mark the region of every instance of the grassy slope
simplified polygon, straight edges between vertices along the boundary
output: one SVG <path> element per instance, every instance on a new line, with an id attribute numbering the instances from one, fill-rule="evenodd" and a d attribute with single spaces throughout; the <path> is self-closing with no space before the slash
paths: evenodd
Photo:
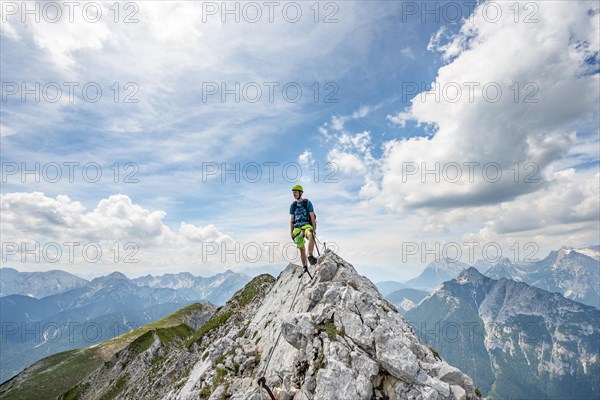
<path id="1" fill-rule="evenodd" d="M 32 400 L 53 398 L 67 391 L 109 359 L 115 354 L 151 330 L 176 326 L 181 324 L 188 320 L 189 315 L 196 311 L 202 310 L 206 306 L 199 303 L 193 303 L 168 316 L 98 345 L 80 349 L 71 350 L 49 356 L 35 363 L 20 374 L 0 386 L 0 399 L 22 400 Z"/>

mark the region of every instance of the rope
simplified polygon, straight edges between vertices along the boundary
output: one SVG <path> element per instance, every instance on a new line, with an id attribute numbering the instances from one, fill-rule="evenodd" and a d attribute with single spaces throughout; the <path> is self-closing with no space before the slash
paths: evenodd
<path id="1" fill-rule="evenodd" d="M 263 393 L 263 384 L 261 380 L 260 385 L 260 390 L 259 388 L 260 398 L 262 400 L 264 400 Z"/>
<path id="2" fill-rule="evenodd" d="M 319 243 L 322 243 L 323 245 L 323 251 L 327 250 L 326 249 L 326 243 L 324 242 L 320 242 L 320 241 L 317 237 L 317 236 L 314 232 L 314 230 L 312 231 L 313 235 L 312 235 L 315 241 L 315 246 L 320 257 L 321 254 L 319 250 Z"/>

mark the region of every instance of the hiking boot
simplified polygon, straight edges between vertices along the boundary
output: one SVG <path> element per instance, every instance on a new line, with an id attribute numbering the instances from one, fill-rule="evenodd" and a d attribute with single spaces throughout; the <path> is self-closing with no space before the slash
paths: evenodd
<path id="1" fill-rule="evenodd" d="M 308 257 L 308 261 L 309 261 L 311 265 L 313 265 L 317 264 L 317 258 L 312 255 L 309 255 Z"/>

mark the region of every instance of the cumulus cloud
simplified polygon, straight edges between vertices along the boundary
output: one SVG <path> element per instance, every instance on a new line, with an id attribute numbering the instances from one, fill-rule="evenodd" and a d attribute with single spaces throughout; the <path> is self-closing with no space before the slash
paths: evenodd
<path id="1" fill-rule="evenodd" d="M 191 242 L 199 242 L 197 243 L 205 242 L 218 243 L 233 242 L 233 239 L 229 236 L 222 233 L 212 224 L 202 227 L 198 227 L 192 224 L 188 224 L 182 221 L 178 232 L 182 239 Z"/>
<path id="2" fill-rule="evenodd" d="M 597 5 L 592 2 L 564 3 L 540 3 L 537 24 L 515 23 L 508 3 L 495 3 L 503 9 L 503 17 L 495 24 L 486 20 L 479 6 L 457 34 L 452 36 L 443 28 L 434 35 L 430 48 L 441 52 L 448 63 L 440 68 L 430 90 L 418 94 L 412 99 L 410 107 L 387 120 L 404 127 L 409 120 L 436 128 L 432 136 L 386 141 L 381 162 L 381 177 L 376 199 L 392 209 L 431 207 L 440 208 L 483 205 L 509 201 L 519 196 L 542 189 L 550 175 L 548 167 L 566 156 L 574 142 L 572 126 L 575 122 L 597 117 L 599 78 L 590 59 L 593 49 L 598 49 L 598 28 Z M 538 183 L 524 181 L 532 172 Z M 457 173 L 462 173 L 462 179 L 453 181 Z"/>
<path id="3" fill-rule="evenodd" d="M 139 259 L 138 268 L 144 268 L 150 265 L 161 265 L 167 268 L 187 266 L 189 268 L 209 261 L 202 254 L 202 243 L 209 243 L 217 245 L 234 242 L 232 238 L 222 232 L 213 224 L 202 226 L 182 222 L 175 233 L 164 223 L 165 211 L 151 211 L 132 201 L 128 196 L 119 194 L 100 200 L 95 208 L 89 211 L 79 202 L 62 195 L 51 198 L 40 192 L 15 192 L 0 196 L 0 207 L 2 214 L 2 234 L 4 250 L 9 243 L 16 243 L 19 248 L 23 242 L 28 250 L 34 249 L 37 242 L 41 250 L 50 243 L 59 243 L 66 254 L 61 260 L 68 268 L 70 263 L 82 267 L 106 268 L 110 270 L 115 268 L 113 256 L 117 248 L 123 251 L 129 246 L 139 251 Z M 64 243 L 77 243 L 78 251 L 88 244 L 101 247 L 105 257 L 92 265 L 81 257 L 81 253 L 73 261 L 69 261 L 67 256 L 68 246 Z M 23 259 L 21 253 L 18 251 L 10 257 L 4 256 L 3 262 L 12 265 L 20 265 Z M 39 263 L 34 258 L 25 256 L 25 264 Z M 132 265 L 121 265 L 116 268 L 125 267 L 132 268 Z M 39 262 L 48 262 L 47 258 L 42 257 Z M 220 259 L 212 260 L 218 264 Z"/>
<path id="4" fill-rule="evenodd" d="M 354 134 L 349 134 L 345 133 L 338 136 L 335 147 L 330 150 L 327 155 L 328 161 L 336 165 L 342 173 L 348 173 L 357 172 L 363 174 L 373 170 L 372 164 L 375 160 L 371 154 L 372 143 L 371 142 L 371 136 L 369 131 L 364 131 Z"/>
<path id="5" fill-rule="evenodd" d="M 312 164 L 312 152 L 307 149 L 305 149 L 298 157 L 298 162 L 303 165 L 308 165 Z"/>

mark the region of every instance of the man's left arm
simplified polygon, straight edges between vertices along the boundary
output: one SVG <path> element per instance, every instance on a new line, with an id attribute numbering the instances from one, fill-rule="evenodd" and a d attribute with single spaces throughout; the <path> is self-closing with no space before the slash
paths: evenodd
<path id="1" fill-rule="evenodd" d="M 308 209 L 311 222 L 311 225 L 313 226 L 313 230 L 316 234 L 316 219 L 314 211 L 314 208 L 311 202 L 309 200 L 308 205 Z"/>

